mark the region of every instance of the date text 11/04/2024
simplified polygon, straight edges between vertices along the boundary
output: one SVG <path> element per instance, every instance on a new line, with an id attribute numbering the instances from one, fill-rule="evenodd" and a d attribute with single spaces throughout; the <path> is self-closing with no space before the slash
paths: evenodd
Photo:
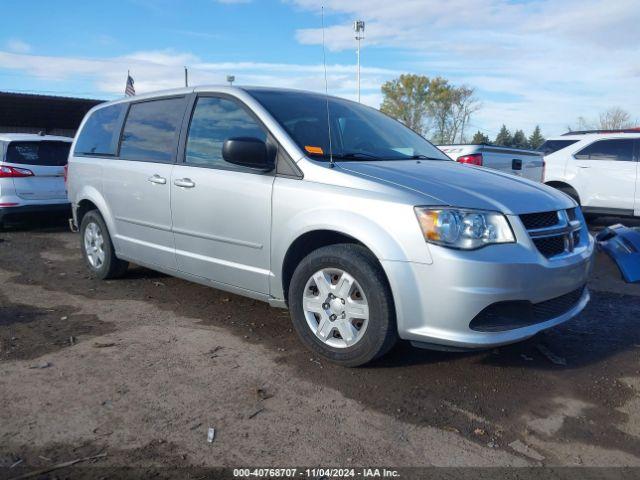
<path id="1" fill-rule="evenodd" d="M 350 468 L 308 468 L 304 469 L 292 468 L 256 468 L 252 469 L 233 469 L 233 476 L 240 478 L 293 478 L 297 477 L 312 478 L 359 478 L 399 478 L 400 474 L 397 470 L 382 468 L 362 468 L 358 469 Z"/>

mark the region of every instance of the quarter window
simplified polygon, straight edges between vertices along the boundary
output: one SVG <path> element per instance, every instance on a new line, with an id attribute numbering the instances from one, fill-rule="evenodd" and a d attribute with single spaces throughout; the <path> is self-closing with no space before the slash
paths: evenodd
<path id="1" fill-rule="evenodd" d="M 592 144 L 575 154 L 575 159 L 586 160 L 624 161 L 633 161 L 634 140 L 630 139 L 615 139 L 613 140 L 606 140 L 598 141 Z"/>
<path id="2" fill-rule="evenodd" d="M 164 99 L 132 103 L 124 127 L 120 150 L 120 157 L 124 159 L 165 163 L 172 163 L 175 155 L 178 135 L 184 112 L 185 97 Z"/>
<path id="3" fill-rule="evenodd" d="M 266 141 L 266 133 L 262 128 L 244 108 L 235 101 L 223 98 L 211 97 L 200 97 L 197 101 L 192 118 L 187 141 L 185 160 L 187 164 L 242 170 L 248 169 L 225 162 L 222 155 L 222 148 L 225 141 L 232 138 L 241 137 L 251 137 Z"/>
<path id="4" fill-rule="evenodd" d="M 538 149 L 538 151 L 543 153 L 543 155 L 550 155 L 560 150 L 565 148 L 578 142 L 578 140 L 546 140 Z"/>
<path id="5" fill-rule="evenodd" d="M 115 155 L 120 131 L 121 120 L 126 110 L 126 104 L 121 103 L 98 109 L 92 113 L 85 123 L 78 137 L 74 152 L 81 155 Z"/>

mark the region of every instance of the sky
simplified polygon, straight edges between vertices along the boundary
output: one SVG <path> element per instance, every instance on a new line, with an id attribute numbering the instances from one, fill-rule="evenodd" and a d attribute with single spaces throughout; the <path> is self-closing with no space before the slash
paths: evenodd
<path id="1" fill-rule="evenodd" d="M 640 119 L 640 0 L 190 0 L 112 0 L 108 2 L 23 0 L 3 0 L 4 19 L 0 34 L 0 90 L 111 99 L 123 96 L 128 69 L 131 73 L 138 93 L 184 86 L 184 66 L 189 67 L 190 85 L 224 83 L 227 75 L 235 75 L 237 85 L 265 85 L 324 91 L 321 8 L 324 4 L 325 49 L 329 94 L 356 99 L 354 19 L 366 21 L 365 39 L 362 43 L 362 102 L 378 108 L 382 100 L 380 85 L 404 73 L 446 77 L 455 85 L 465 84 L 474 88 L 482 109 L 472 118 L 470 130 L 481 130 L 493 138 L 504 122 L 511 130 L 524 129 L 528 135 L 538 123 L 546 136 L 561 134 L 580 117 L 596 118 L 601 111 L 617 105 L 627 110 L 634 119 Z"/>

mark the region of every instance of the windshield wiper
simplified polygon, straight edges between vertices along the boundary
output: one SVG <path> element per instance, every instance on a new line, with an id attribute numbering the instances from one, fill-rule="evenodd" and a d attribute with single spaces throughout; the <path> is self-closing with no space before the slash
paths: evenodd
<path id="1" fill-rule="evenodd" d="M 416 154 L 418 155 L 413 155 L 408 157 L 408 159 L 417 159 L 434 160 L 441 161 L 446 159 L 440 158 L 432 157 L 422 154 Z"/>
<path id="2" fill-rule="evenodd" d="M 381 157 L 363 152 L 345 152 L 347 153 L 335 154 L 333 156 L 334 158 L 343 159 L 363 159 L 361 158 L 370 159 L 381 159 Z"/>
<path id="3" fill-rule="evenodd" d="M 406 156 L 402 157 L 398 157 L 386 158 L 389 160 L 426 160 L 443 161 L 447 159 L 442 158 L 432 157 L 425 155 L 421 154 L 417 154 L 417 155 Z"/>

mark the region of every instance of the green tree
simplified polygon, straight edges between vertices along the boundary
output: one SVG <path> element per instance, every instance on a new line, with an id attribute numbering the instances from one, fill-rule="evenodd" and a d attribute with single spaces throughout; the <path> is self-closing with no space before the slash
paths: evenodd
<path id="1" fill-rule="evenodd" d="M 500 146 L 504 146 L 508 147 L 512 146 L 513 142 L 513 138 L 511 134 L 504 124 L 503 124 L 494 142 L 495 145 Z"/>
<path id="2" fill-rule="evenodd" d="M 402 74 L 399 78 L 385 82 L 382 86 L 383 100 L 381 107 L 382 112 L 402 122 L 408 127 L 421 134 L 426 133 L 427 127 L 425 123 L 429 110 L 432 95 L 431 90 L 432 82 L 428 77 L 424 76 L 409 74 Z"/>
<path id="3" fill-rule="evenodd" d="M 438 77 L 433 79 L 431 88 L 432 96 L 429 112 L 432 119 L 431 137 L 434 142 L 444 144 L 459 142 L 463 143 L 465 138 L 465 130 L 473 113 L 479 109 L 479 104 L 476 99 L 474 89 L 465 85 L 458 86 L 451 85 L 445 78 Z"/>
<path id="4" fill-rule="evenodd" d="M 473 144 L 479 145 L 480 144 L 490 144 L 490 141 L 489 137 L 480 131 L 477 131 L 474 135 L 471 142 Z"/>
<path id="5" fill-rule="evenodd" d="M 534 149 L 538 149 L 545 141 L 545 139 L 541 132 L 539 125 L 538 124 L 529 138 L 529 142 L 530 148 Z"/>
<path id="6" fill-rule="evenodd" d="M 465 132 L 471 117 L 479 108 L 474 89 L 464 85 L 455 87 L 442 77 L 438 77 L 431 79 L 425 76 L 409 74 L 403 74 L 399 78 L 386 82 L 382 85 L 383 101 L 381 107 L 381 111 L 399 120 L 415 131 L 429 137 L 436 143 L 452 143 L 465 140 Z"/>
<path id="7" fill-rule="evenodd" d="M 529 143 L 527 138 L 522 130 L 517 130 L 514 134 L 512 139 L 512 143 L 511 145 L 512 147 L 525 149 L 529 148 Z"/>

